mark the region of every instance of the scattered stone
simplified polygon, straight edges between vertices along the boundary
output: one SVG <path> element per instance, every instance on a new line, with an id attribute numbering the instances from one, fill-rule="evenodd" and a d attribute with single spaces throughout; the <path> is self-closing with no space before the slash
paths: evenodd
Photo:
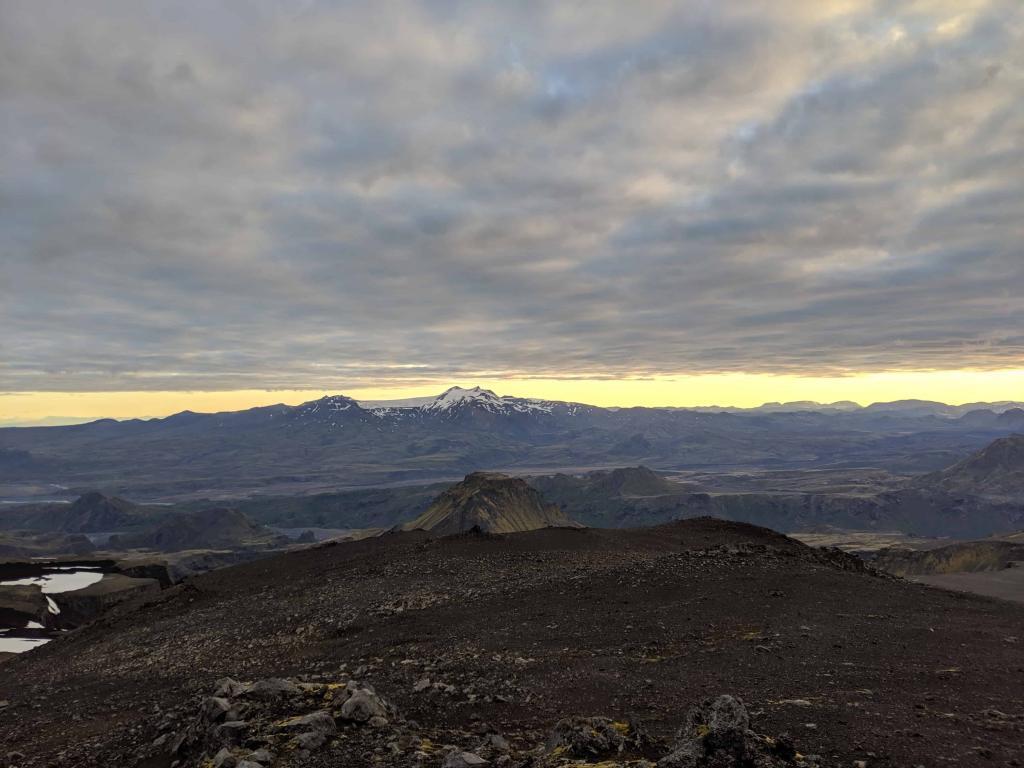
<path id="1" fill-rule="evenodd" d="M 213 768 L 236 768 L 238 761 L 236 757 L 226 748 L 222 748 L 213 758 Z"/>
<path id="2" fill-rule="evenodd" d="M 427 678 L 423 678 L 414 685 L 413 690 L 418 693 L 428 689 L 431 687 L 431 681 Z"/>

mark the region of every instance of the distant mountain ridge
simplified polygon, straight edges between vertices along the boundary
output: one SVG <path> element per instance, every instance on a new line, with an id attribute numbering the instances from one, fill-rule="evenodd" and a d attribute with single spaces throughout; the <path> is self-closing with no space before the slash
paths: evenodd
<path id="1" fill-rule="evenodd" d="M 861 407 L 839 402 L 815 411 L 813 403 L 769 404 L 759 409 L 729 410 L 631 407 L 607 408 L 577 403 L 502 396 L 481 387 L 453 387 L 434 397 L 392 401 L 360 401 L 344 395 L 331 395 L 294 406 L 279 404 L 238 411 L 207 414 L 186 411 L 161 419 L 106 420 L 60 427 L 0 428 L 0 482 L 56 484 L 75 489 L 101 488 L 107 494 L 142 499 L 175 500 L 332 491 L 347 487 L 447 481 L 478 469 L 538 474 L 538 470 L 573 471 L 642 464 L 657 470 L 745 466 L 755 468 L 876 467 L 908 476 L 937 470 L 1017 428 L 1012 403 L 993 405 L 999 412 L 915 401 Z"/>
<path id="2" fill-rule="evenodd" d="M 195 512 L 176 514 L 149 530 L 110 537 L 109 547 L 116 549 L 130 549 L 141 548 L 169 552 L 193 549 L 226 548 L 283 545 L 288 544 L 288 539 L 256 523 L 239 511 L 227 508 L 213 508 Z"/>

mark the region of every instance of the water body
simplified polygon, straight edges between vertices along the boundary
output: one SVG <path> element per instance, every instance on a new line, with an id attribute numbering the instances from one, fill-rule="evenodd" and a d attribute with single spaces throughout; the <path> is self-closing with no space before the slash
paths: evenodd
<path id="1" fill-rule="evenodd" d="M 76 566 L 56 566 L 39 575 L 0 581 L 0 586 L 29 585 L 35 584 L 40 586 L 45 594 L 53 594 L 71 591 L 84 588 L 100 581 L 104 575 L 99 568 Z"/>
<path id="2" fill-rule="evenodd" d="M 10 630 L 0 630 L 0 653 L 19 653 L 33 649 L 48 642 L 52 638 L 34 638 L 15 636 L 11 637 L 7 636 Z"/>
<path id="3" fill-rule="evenodd" d="M 31 585 L 39 585 L 46 596 L 81 589 L 96 583 L 102 579 L 104 574 L 98 566 L 62 566 L 54 565 L 45 567 L 42 573 L 25 577 L 0 580 L 0 586 Z M 39 622 L 29 621 L 22 626 L 9 626 L 0 628 L 0 653 L 19 653 L 27 651 L 49 642 L 52 638 L 52 632 L 45 629 Z M 59 614 L 59 608 L 53 600 L 47 597 L 50 613 Z"/>

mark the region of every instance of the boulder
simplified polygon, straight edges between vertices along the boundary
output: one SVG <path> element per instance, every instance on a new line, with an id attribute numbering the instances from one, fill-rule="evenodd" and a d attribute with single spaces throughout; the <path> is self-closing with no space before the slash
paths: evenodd
<path id="1" fill-rule="evenodd" d="M 231 711 L 232 707 L 231 702 L 224 698 L 214 696 L 205 698 L 201 706 L 200 714 L 203 721 L 209 723 L 215 723 L 224 720 L 232 720 L 226 715 Z"/>
<path id="2" fill-rule="evenodd" d="M 658 768 L 700 768 L 711 765 L 727 768 L 731 766 L 756 766 L 760 768 L 779 768 L 795 765 L 796 750 L 786 736 L 774 738 L 762 736 L 751 730 L 749 713 L 741 700 L 729 695 L 723 695 L 707 700 L 689 710 L 683 725 L 678 732 L 672 752 L 658 762 Z"/>
<path id="3" fill-rule="evenodd" d="M 320 710 L 298 717 L 294 717 L 279 724 L 276 730 L 288 732 L 311 732 L 323 734 L 334 734 L 338 730 L 330 711 Z"/>
<path id="4" fill-rule="evenodd" d="M 241 743 L 249 730 L 249 724 L 245 721 L 228 721 L 222 723 L 217 726 L 214 732 L 214 738 L 218 744 L 225 745 L 237 745 Z"/>
<path id="5" fill-rule="evenodd" d="M 310 751 L 318 750 L 326 744 L 327 738 L 323 733 L 317 732 L 305 732 L 296 737 L 296 744 L 298 748 Z"/>
<path id="6" fill-rule="evenodd" d="M 340 717 L 345 720 L 359 722 L 366 722 L 375 717 L 387 717 L 387 708 L 385 702 L 378 695 L 365 688 L 355 690 L 343 704 L 340 711 Z"/>
<path id="7" fill-rule="evenodd" d="M 277 678 L 267 678 L 256 682 L 244 689 L 239 695 L 245 697 L 268 701 L 301 694 L 301 689 L 289 680 Z"/>
<path id="8" fill-rule="evenodd" d="M 557 755 L 585 759 L 595 758 L 601 759 L 619 754 L 627 747 L 628 724 L 614 721 L 604 717 L 570 717 L 558 722 L 548 740 L 548 749 Z"/>
<path id="9" fill-rule="evenodd" d="M 216 681 L 217 689 L 214 696 L 231 699 L 240 695 L 246 690 L 246 686 L 242 683 L 228 677 Z"/>

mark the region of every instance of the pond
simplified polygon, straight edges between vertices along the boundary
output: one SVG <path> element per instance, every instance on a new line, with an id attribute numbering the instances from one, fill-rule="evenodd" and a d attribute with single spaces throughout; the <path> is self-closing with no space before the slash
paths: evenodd
<path id="1" fill-rule="evenodd" d="M 85 588 L 100 581 L 104 577 L 103 569 L 98 566 L 76 565 L 66 565 L 32 564 L 30 575 L 5 578 L 0 577 L 0 586 L 16 586 L 39 585 L 45 595 L 62 593 Z M 16 626 L 10 622 L 0 626 L 0 653 L 19 653 L 30 650 L 46 643 L 54 637 L 54 632 L 35 621 L 19 621 Z M 52 599 L 47 597 L 50 613 L 57 614 L 61 611 Z M 15 565 L 7 564 L 6 571 L 18 567 Z"/>

